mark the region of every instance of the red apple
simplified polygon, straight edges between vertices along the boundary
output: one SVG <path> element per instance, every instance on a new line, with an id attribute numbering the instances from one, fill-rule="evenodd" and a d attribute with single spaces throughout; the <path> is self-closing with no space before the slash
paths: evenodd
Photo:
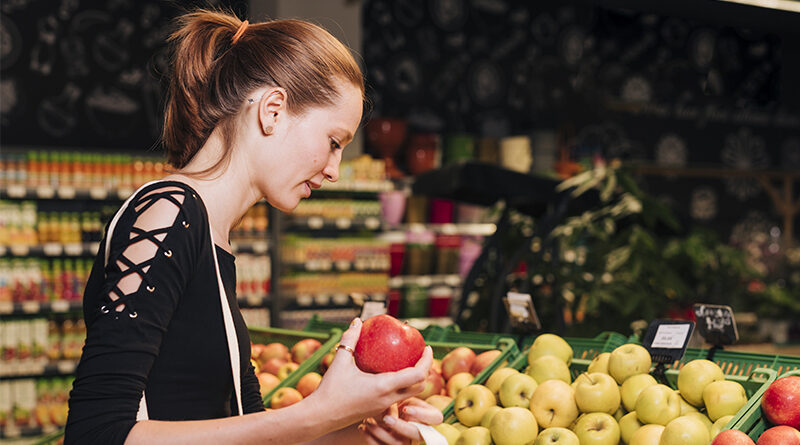
<path id="1" fill-rule="evenodd" d="M 296 343 L 291 349 L 291 360 L 296 363 L 300 364 L 312 355 L 321 347 L 321 343 L 317 339 L 307 338 Z"/>
<path id="2" fill-rule="evenodd" d="M 289 350 L 287 346 L 283 344 L 279 343 L 271 343 L 261 347 L 258 356 L 258 361 L 262 364 L 273 358 L 275 358 L 287 361 L 290 359 Z"/>
<path id="3" fill-rule="evenodd" d="M 268 372 L 272 374 L 277 375 L 280 369 L 283 365 L 287 363 L 287 360 L 280 358 L 271 358 L 265 362 L 262 362 L 260 369 L 263 372 Z"/>
<path id="4" fill-rule="evenodd" d="M 303 397 L 308 397 L 319 385 L 323 377 L 318 373 L 314 372 L 310 372 L 301 377 L 297 384 L 297 389 Z"/>
<path id="5" fill-rule="evenodd" d="M 756 445 L 745 432 L 731 429 L 720 432 L 714 439 L 710 445 Z"/>
<path id="6" fill-rule="evenodd" d="M 800 433 L 797 429 L 784 425 L 780 425 L 768 429 L 763 433 L 761 435 L 756 443 L 758 445 L 800 445 Z"/>
<path id="7" fill-rule="evenodd" d="M 303 399 L 302 394 L 296 389 L 289 387 L 284 387 L 277 390 L 270 399 L 270 406 L 274 409 L 278 409 L 286 407 L 298 402 Z"/>
<path id="8" fill-rule="evenodd" d="M 762 410 L 767 419 L 774 425 L 786 425 L 796 429 L 800 429 L 800 376 L 787 376 L 775 380 L 767 389 L 763 395 L 761 404 Z"/>
<path id="9" fill-rule="evenodd" d="M 288 376 L 297 369 L 299 368 L 299 364 L 292 362 L 286 362 L 278 371 L 276 375 L 280 380 L 284 380 Z"/>
<path id="10" fill-rule="evenodd" d="M 463 347 L 458 347 L 449 352 L 442 360 L 442 374 L 446 381 L 455 375 L 464 372 L 470 372 L 473 364 L 477 356 L 471 348 Z"/>
<path id="11" fill-rule="evenodd" d="M 267 372 L 262 372 L 257 375 L 260 387 L 260 391 L 262 398 L 270 391 L 280 383 L 280 379 L 274 375 Z"/>
<path id="12" fill-rule="evenodd" d="M 469 372 L 476 376 L 485 368 L 489 365 L 501 354 L 501 350 L 490 350 L 481 353 L 476 356 L 471 368 Z"/>
<path id="13" fill-rule="evenodd" d="M 330 366 L 332 362 L 335 357 L 336 350 L 333 350 L 324 356 L 321 362 L 320 367 L 320 371 L 321 373 L 325 373 Z"/>
<path id="14" fill-rule="evenodd" d="M 354 356 L 357 366 L 364 372 L 376 373 L 396 371 L 415 365 L 422 355 L 425 347 L 424 339 L 418 330 L 406 324 L 387 314 L 381 314 L 370 318 L 364 321 L 359 339 L 355 348 Z"/>
<path id="15" fill-rule="evenodd" d="M 416 397 L 423 400 L 432 395 L 440 394 L 442 390 L 445 386 L 445 382 L 442 376 L 438 373 L 432 368 L 431 368 L 426 378 L 423 391 L 415 396 Z"/>
<path id="16" fill-rule="evenodd" d="M 257 360 L 258 360 L 259 357 L 265 346 L 261 344 L 251 344 L 251 358 Z"/>

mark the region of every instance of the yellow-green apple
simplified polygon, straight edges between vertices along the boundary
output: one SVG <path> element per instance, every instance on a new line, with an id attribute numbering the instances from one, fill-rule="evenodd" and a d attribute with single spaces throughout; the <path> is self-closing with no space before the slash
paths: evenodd
<path id="1" fill-rule="evenodd" d="M 290 360 L 290 352 L 288 347 L 283 344 L 274 342 L 266 345 L 259 345 L 262 347 L 258 348 L 258 361 L 263 364 L 270 359 L 275 358 L 285 361 Z"/>
<path id="2" fill-rule="evenodd" d="M 573 349 L 564 339 L 557 335 L 546 333 L 536 337 L 528 352 L 528 364 L 530 365 L 537 359 L 544 356 L 554 356 L 560 359 L 567 365 L 571 363 L 573 355 Z"/>
<path id="3" fill-rule="evenodd" d="M 322 380 L 322 376 L 318 373 L 314 372 L 309 372 L 301 377 L 296 386 L 296 388 L 301 394 L 304 398 L 316 390 Z"/>
<path id="4" fill-rule="evenodd" d="M 526 371 L 526 373 L 532 377 L 540 384 L 548 380 L 554 379 L 563 381 L 569 384 L 571 381 L 571 375 L 567 364 L 559 358 L 551 355 L 546 355 L 537 358 L 530 363 Z"/>
<path id="5" fill-rule="evenodd" d="M 274 375 L 267 372 L 261 372 L 257 376 L 259 383 L 260 391 L 262 398 L 270 391 L 280 383 L 280 379 Z"/>
<path id="6" fill-rule="evenodd" d="M 756 445 L 751 438 L 745 433 L 738 430 L 731 429 L 720 432 L 711 443 L 711 445 Z"/>
<path id="7" fill-rule="evenodd" d="M 735 416 L 731 415 L 727 415 L 729 416 L 724 416 L 718 419 L 712 425 L 710 429 L 710 435 L 712 439 L 716 437 L 723 429 Z"/>
<path id="8" fill-rule="evenodd" d="M 621 439 L 624 444 L 629 444 L 632 437 L 635 431 L 644 425 L 638 420 L 636 415 L 635 410 L 624 415 L 618 422 L 620 433 Z"/>
<path id="9" fill-rule="evenodd" d="M 776 425 L 787 425 L 800 430 L 800 376 L 786 376 L 778 379 L 771 383 L 763 395 L 761 403 L 762 410 L 768 420 Z"/>
<path id="10" fill-rule="evenodd" d="M 617 445 L 620 440 L 620 429 L 616 421 L 611 415 L 604 413 L 590 413 L 584 415 L 576 424 L 574 430 L 579 439 L 581 445 Z"/>
<path id="11" fill-rule="evenodd" d="M 489 429 L 481 426 L 473 426 L 475 427 L 470 427 L 466 430 L 462 432 L 456 442 L 456 445 L 491 445 L 491 434 Z"/>
<path id="12" fill-rule="evenodd" d="M 587 371 L 590 373 L 599 372 L 608 374 L 608 364 L 611 353 L 605 352 L 600 354 L 593 358 L 588 367 Z"/>
<path id="13" fill-rule="evenodd" d="M 446 440 L 448 445 L 455 445 L 456 442 L 461 433 L 456 427 L 450 424 L 446 423 L 442 423 L 433 427 L 444 436 Z"/>
<path id="14" fill-rule="evenodd" d="M 423 391 L 415 396 L 423 400 L 432 395 L 440 394 L 442 390 L 445 386 L 445 382 L 442 376 L 434 370 L 430 368 L 427 376 L 425 381 Z"/>
<path id="15" fill-rule="evenodd" d="M 496 406 L 494 396 L 489 389 L 481 385 L 474 384 L 466 387 L 459 392 L 454 401 L 454 412 L 459 421 L 463 424 L 469 427 L 473 427 L 479 425 L 483 416 L 491 406 Z"/>
<path id="16" fill-rule="evenodd" d="M 627 412 L 621 404 L 620 405 L 618 409 L 613 415 L 613 416 L 618 423 L 623 416 L 628 413 Z"/>
<path id="17" fill-rule="evenodd" d="M 566 383 L 560 380 L 549 380 L 538 385 L 531 398 L 530 403 L 530 408 L 534 415 L 539 426 L 544 429 L 555 427 L 569 427 L 578 416 L 579 412 L 575 402 L 574 391 L 572 387 Z"/>
<path id="18" fill-rule="evenodd" d="M 716 363 L 703 359 L 697 359 L 689 362 L 680 369 L 677 381 L 677 388 L 684 399 L 693 406 L 699 407 L 703 407 L 703 391 L 706 385 L 713 382 L 724 380 L 724 374 L 721 369 Z"/>
<path id="19" fill-rule="evenodd" d="M 636 344 L 626 344 L 616 348 L 610 355 L 608 363 L 608 372 L 620 385 L 630 376 L 638 374 L 649 373 L 652 362 L 650 354 L 643 346 Z"/>
<path id="20" fill-rule="evenodd" d="M 256 375 L 261 372 L 261 364 L 256 359 L 252 358 L 251 357 L 250 364 L 253 366 L 254 370 L 254 374 L 256 374 Z"/>
<path id="21" fill-rule="evenodd" d="M 657 383 L 656 379 L 649 374 L 638 374 L 630 377 L 625 380 L 620 387 L 620 391 L 622 403 L 625 408 L 628 412 L 635 410 L 635 404 L 638 397 L 642 390 L 650 386 L 656 385 Z"/>
<path id="22" fill-rule="evenodd" d="M 464 425 L 459 422 L 455 422 L 455 423 L 451 424 L 458 429 L 460 433 L 462 433 L 468 429 L 470 427 L 468 427 Z"/>
<path id="23" fill-rule="evenodd" d="M 576 389 L 578 384 L 582 382 L 586 382 L 588 381 L 587 372 L 585 372 L 580 374 L 572 381 L 570 385 L 571 385 L 573 389 Z"/>
<path id="24" fill-rule="evenodd" d="M 530 403 L 530 399 L 533 393 L 538 386 L 535 380 L 527 374 L 517 373 L 506 378 L 501 386 L 499 393 L 499 399 L 502 406 L 507 408 L 516 407 L 528 408 Z"/>
<path id="25" fill-rule="evenodd" d="M 681 396 L 680 398 L 681 408 L 681 415 L 683 415 L 687 414 L 691 412 L 699 412 L 697 407 L 694 406 L 690 404 Z M 676 392 L 680 397 L 680 393 L 677 389 Z"/>
<path id="26" fill-rule="evenodd" d="M 538 434 L 538 426 L 534 416 L 529 409 L 518 407 L 502 408 L 492 419 L 490 429 L 492 439 L 495 445 L 528 445 L 534 442 Z"/>
<path id="27" fill-rule="evenodd" d="M 800 431 L 788 425 L 781 425 L 777 426 L 774 426 L 768 429 L 758 438 L 757 445 L 800 445 Z"/>
<path id="28" fill-rule="evenodd" d="M 496 359 L 501 355 L 501 350 L 489 350 L 476 355 L 472 365 L 469 371 L 472 374 L 476 376 L 484 369 L 492 363 Z"/>
<path id="29" fill-rule="evenodd" d="M 660 445 L 707 445 L 710 441 L 710 437 L 708 429 L 704 423 L 692 416 L 681 416 L 669 422 L 665 427 L 661 436 Z"/>
<path id="30" fill-rule="evenodd" d="M 504 408 L 497 406 L 493 406 L 488 409 L 484 415 L 481 420 L 480 425 L 489 429 L 491 425 L 491 421 L 494 416 L 498 412 Z"/>
<path id="31" fill-rule="evenodd" d="M 455 398 L 459 391 L 471 384 L 474 379 L 473 375 L 467 372 L 464 372 L 453 375 L 446 383 L 446 394 L 451 397 Z"/>
<path id="32" fill-rule="evenodd" d="M 442 411 L 452 402 L 453 398 L 445 395 L 432 395 L 425 399 L 426 402 L 441 411 Z"/>
<path id="33" fill-rule="evenodd" d="M 431 369 L 433 369 L 440 374 L 442 374 L 441 360 L 439 359 L 433 359 L 431 366 Z"/>
<path id="34" fill-rule="evenodd" d="M 665 425 L 670 421 L 676 418 L 680 415 L 680 402 L 678 394 L 671 388 L 662 384 L 658 384 L 644 388 L 637 399 L 635 406 L 635 410 L 640 421 L 645 424 L 654 424 Z"/>
<path id="35" fill-rule="evenodd" d="M 288 362 L 280 367 L 276 376 L 281 380 L 283 380 L 287 377 L 293 372 L 299 368 L 298 364 L 294 362 Z"/>
<path id="36" fill-rule="evenodd" d="M 518 373 L 520 372 L 513 368 L 500 368 L 495 371 L 487 380 L 485 384 L 493 393 L 497 399 L 499 404 L 499 391 L 502 384 L 507 377 Z"/>
<path id="37" fill-rule="evenodd" d="M 395 371 L 414 366 L 423 354 L 425 347 L 425 342 L 420 332 L 415 328 L 387 314 L 381 314 L 369 318 L 363 322 L 359 338 L 353 354 L 356 364 L 363 372 L 378 373 Z"/>
<path id="38" fill-rule="evenodd" d="M 665 428 L 663 425 L 653 424 L 646 424 L 636 430 L 632 436 L 628 445 L 659 445 L 661 436 Z"/>
<path id="39" fill-rule="evenodd" d="M 745 391 L 740 383 L 732 381 L 724 380 L 710 383 L 706 385 L 703 391 L 703 400 L 708 416 L 713 422 L 726 415 L 734 415 L 747 403 L 747 396 Z"/>
<path id="40" fill-rule="evenodd" d="M 261 362 L 261 368 L 260 368 L 262 372 L 268 372 L 274 375 L 277 375 L 280 368 L 288 362 L 288 360 L 281 358 L 274 357 L 269 359 L 264 362 Z"/>
<path id="41" fill-rule="evenodd" d="M 278 389 L 272 396 L 270 400 L 270 407 L 274 409 L 278 409 L 286 407 L 298 402 L 304 398 L 296 389 L 289 387 L 284 387 Z"/>
<path id="42" fill-rule="evenodd" d="M 692 411 L 694 412 L 689 412 L 685 414 L 682 414 L 678 417 L 688 417 L 696 419 L 702 423 L 707 429 L 710 434 L 713 424 L 707 416 L 707 415 L 698 411 Z"/>
<path id="43" fill-rule="evenodd" d="M 450 380 L 451 377 L 459 373 L 469 372 L 476 358 L 476 354 L 471 348 L 461 346 L 463 347 L 458 347 L 447 353 L 442 359 L 441 365 L 442 367 L 442 374 L 446 381 Z"/>
<path id="44" fill-rule="evenodd" d="M 575 433 L 568 429 L 559 427 L 554 427 L 548 428 L 540 432 L 533 444 L 534 445 L 580 445 L 579 440 Z"/>
<path id="45" fill-rule="evenodd" d="M 320 365 L 320 372 L 323 373 L 327 371 L 336 355 L 336 349 L 333 349 L 322 358 Z"/>
<path id="46" fill-rule="evenodd" d="M 575 388 L 575 400 L 579 410 L 584 413 L 601 412 L 613 414 L 617 411 L 620 405 L 620 391 L 615 380 L 610 375 L 602 373 L 586 373 L 586 379 L 580 382 Z"/>

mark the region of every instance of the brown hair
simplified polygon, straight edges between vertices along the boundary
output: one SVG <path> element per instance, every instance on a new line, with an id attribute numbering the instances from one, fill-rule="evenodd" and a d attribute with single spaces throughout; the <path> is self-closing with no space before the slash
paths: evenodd
<path id="1" fill-rule="evenodd" d="M 338 40 L 319 26 L 301 20 L 277 20 L 245 25 L 233 14 L 217 11 L 199 10 L 180 16 L 177 20 L 178 29 L 169 37 L 174 49 L 162 139 L 170 164 L 177 168 L 184 168 L 206 141 L 215 127 L 220 126 L 224 142 L 224 154 L 215 165 L 202 173 L 211 172 L 229 160 L 235 127 L 234 115 L 238 113 L 252 91 L 264 87 L 283 87 L 287 93 L 287 110 L 294 114 L 300 114 L 311 107 L 330 105 L 338 98 L 337 81 L 345 81 L 359 87 L 364 96 L 364 84 L 362 72 L 349 50 Z M 234 43 L 233 38 L 241 26 L 246 27 Z"/>

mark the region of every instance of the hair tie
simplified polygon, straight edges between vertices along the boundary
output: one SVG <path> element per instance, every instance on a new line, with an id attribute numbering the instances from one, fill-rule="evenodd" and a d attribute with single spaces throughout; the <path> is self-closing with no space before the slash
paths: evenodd
<path id="1" fill-rule="evenodd" d="M 241 24 L 232 38 L 232 44 L 235 45 L 244 33 L 249 23 L 249 21 L 248 20 L 244 20 Z"/>

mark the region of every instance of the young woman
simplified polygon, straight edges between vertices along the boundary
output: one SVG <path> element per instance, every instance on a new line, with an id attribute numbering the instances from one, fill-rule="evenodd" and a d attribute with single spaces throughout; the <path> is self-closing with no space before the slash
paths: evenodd
<path id="1" fill-rule="evenodd" d="M 415 367 L 384 374 L 365 374 L 356 367 L 351 354 L 359 336 L 361 324 L 357 318 L 343 335 L 337 355 L 318 389 L 303 401 L 280 410 L 264 411 L 251 362 L 248 333 L 235 299 L 235 266 L 228 239 L 230 230 L 251 206 L 264 197 L 279 210 L 290 211 L 325 180 L 336 181 L 343 148 L 351 141 L 361 119 L 364 96 L 363 75 L 348 50 L 325 30 L 303 21 L 286 20 L 252 24 L 221 12 L 199 11 L 182 16 L 171 39 L 176 48 L 162 138 L 175 173 L 141 188 L 125 203 L 109 225 L 86 288 L 83 306 L 88 335 L 71 394 L 65 440 L 67 444 L 129 444 L 342 443 L 399 444 L 422 440 L 412 421 L 433 424 L 441 422 L 441 412 L 412 396 L 420 392 L 433 357 L 428 347 Z"/>

